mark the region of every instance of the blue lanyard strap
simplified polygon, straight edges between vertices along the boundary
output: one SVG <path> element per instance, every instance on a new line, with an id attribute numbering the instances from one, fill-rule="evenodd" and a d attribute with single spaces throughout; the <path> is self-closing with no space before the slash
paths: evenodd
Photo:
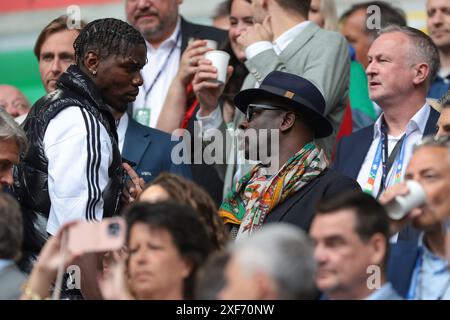
<path id="1" fill-rule="evenodd" d="M 145 105 L 148 97 L 148 96 L 151 92 L 155 84 L 156 84 L 160 77 L 163 71 L 166 67 L 168 63 L 170 58 L 178 44 L 179 40 L 181 36 L 181 29 L 180 29 L 177 34 L 175 42 L 165 60 L 163 64 L 159 70 L 156 76 L 153 81 L 149 87 L 146 91 L 145 96 L 144 103 Z"/>
<path id="2" fill-rule="evenodd" d="M 388 157 L 388 144 L 387 129 L 384 120 L 382 120 L 381 127 L 381 134 L 380 139 L 370 171 L 368 180 L 364 188 L 364 192 L 371 194 L 373 194 L 375 182 L 380 163 L 382 167 L 382 175 L 379 190 L 377 194 L 377 199 L 381 194 L 387 185 L 387 178 L 390 170 L 397 156 L 399 146 L 400 148 L 400 154 L 398 159 L 394 177 L 395 177 L 395 183 L 400 183 L 404 159 L 406 134 L 403 135 L 394 148 L 391 154 L 391 157 Z"/>

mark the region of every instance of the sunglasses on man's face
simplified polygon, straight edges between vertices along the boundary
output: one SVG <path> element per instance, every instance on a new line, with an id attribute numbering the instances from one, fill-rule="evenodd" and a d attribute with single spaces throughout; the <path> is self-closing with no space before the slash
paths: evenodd
<path id="1" fill-rule="evenodd" d="M 255 113 L 262 112 L 260 111 L 267 110 L 285 110 L 285 109 L 280 107 L 267 105 L 268 104 L 249 104 L 247 108 L 247 111 L 245 119 L 248 122 L 252 121 L 254 117 Z"/>
<path id="2" fill-rule="evenodd" d="M 278 106 L 274 106 L 261 104 L 249 104 L 247 108 L 246 116 L 246 120 L 247 122 L 251 122 L 253 120 L 254 116 L 254 114 L 260 111 L 265 110 L 280 110 L 287 111 L 286 109 Z"/>

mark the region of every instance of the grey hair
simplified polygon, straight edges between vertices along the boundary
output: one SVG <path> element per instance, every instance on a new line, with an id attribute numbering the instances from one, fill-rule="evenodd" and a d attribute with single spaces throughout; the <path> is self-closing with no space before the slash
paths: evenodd
<path id="1" fill-rule="evenodd" d="M 28 148 L 28 141 L 25 133 L 16 122 L 4 109 L 0 108 L 0 141 L 5 140 L 14 139 L 18 147 L 19 147 L 20 153 L 26 152 Z"/>
<path id="2" fill-rule="evenodd" d="M 410 39 L 410 43 L 413 47 L 408 50 L 411 62 L 415 64 L 425 62 L 429 67 L 430 71 L 428 77 L 428 84 L 430 84 L 435 78 L 440 68 L 440 59 L 437 47 L 435 45 L 430 37 L 423 32 L 417 29 L 411 27 L 405 26 L 400 26 L 392 25 L 387 27 L 380 30 L 377 36 L 377 38 L 383 34 L 399 32 L 405 35 Z"/>
<path id="3" fill-rule="evenodd" d="M 316 264 L 313 258 L 313 248 L 309 238 L 304 231 L 292 225 L 281 223 L 268 225 L 254 235 L 250 239 L 237 241 L 231 249 L 232 253 L 241 267 L 245 275 L 249 276 L 259 271 L 265 273 L 277 284 L 278 294 L 278 299 L 313 299 L 317 293 L 314 278 L 316 268 Z"/>
<path id="4" fill-rule="evenodd" d="M 437 136 L 429 135 L 425 137 L 420 141 L 414 145 L 413 150 L 413 154 L 418 150 L 423 147 L 437 147 L 448 148 L 446 149 L 450 152 L 450 137 L 449 135 Z M 449 155 L 450 158 L 450 154 Z"/>

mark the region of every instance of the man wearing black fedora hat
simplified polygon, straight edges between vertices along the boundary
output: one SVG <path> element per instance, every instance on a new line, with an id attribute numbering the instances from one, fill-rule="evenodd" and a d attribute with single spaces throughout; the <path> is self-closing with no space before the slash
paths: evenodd
<path id="1" fill-rule="evenodd" d="M 226 224 L 230 224 L 236 232 L 237 238 L 246 237 L 266 223 L 281 221 L 294 224 L 305 230 L 308 230 L 314 215 L 316 204 L 323 198 L 331 196 L 348 189 L 360 189 L 356 181 L 327 168 L 326 155 L 312 140 L 329 136 L 333 131 L 332 126 L 323 114 L 325 109 L 325 99 L 317 87 L 307 79 L 289 73 L 273 71 L 263 80 L 260 87 L 241 91 L 234 99 L 235 104 L 246 116 L 240 127 L 246 134 L 250 131 L 254 131 L 257 137 L 256 144 L 251 141 L 244 144 L 246 159 L 259 161 L 251 171 L 242 177 L 226 197 L 219 211 Z M 268 160 L 271 162 L 262 164 L 261 149 L 266 142 L 271 144 Z M 273 139 L 273 135 L 261 134 L 264 130 L 276 130 L 278 139 Z M 269 164 L 274 170 L 268 172 Z M 274 162 L 279 164 L 273 168 Z"/>

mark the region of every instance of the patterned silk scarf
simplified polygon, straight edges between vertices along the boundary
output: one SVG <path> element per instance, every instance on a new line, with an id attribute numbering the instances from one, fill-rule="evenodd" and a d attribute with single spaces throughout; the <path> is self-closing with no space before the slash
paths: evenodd
<path id="1" fill-rule="evenodd" d="M 274 175 L 266 177 L 263 173 L 265 167 L 261 164 L 256 165 L 251 171 L 241 178 L 226 197 L 219 210 L 219 214 L 223 219 L 225 224 L 230 223 L 238 226 L 243 222 L 242 232 L 251 232 L 260 228 L 271 211 L 275 207 L 297 192 L 304 186 L 319 175 L 327 166 L 326 158 L 323 152 L 318 149 L 314 143 L 310 143 L 305 146 L 285 163 L 281 169 Z"/>

